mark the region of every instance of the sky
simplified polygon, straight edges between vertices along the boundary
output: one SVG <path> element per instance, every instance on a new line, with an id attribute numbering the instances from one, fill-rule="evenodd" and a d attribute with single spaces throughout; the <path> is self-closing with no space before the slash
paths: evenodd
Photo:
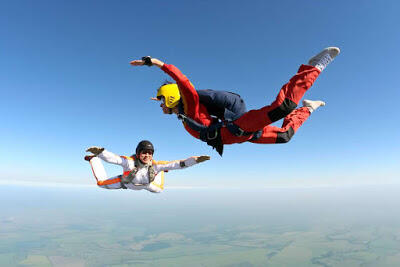
<path id="1" fill-rule="evenodd" d="M 400 173 L 398 106 L 399 88 L 397 84 L 400 36 L 398 12 L 400 5 L 399 1 L 324 1 L 320 0 L 298 1 L 160 1 L 1 1 L 0 6 L 0 94 L 0 183 L 57 183 L 79 185 L 95 185 L 89 166 L 83 159 L 87 147 L 96 145 L 121 155 L 131 155 L 140 140 L 150 139 L 156 147 L 154 158 L 158 160 L 183 159 L 193 155 L 211 155 L 211 160 L 188 169 L 168 172 L 166 185 L 173 187 L 246 187 L 350 185 L 354 184 L 399 183 Z M 280 89 L 312 55 L 329 46 L 339 46 L 342 52 L 320 76 L 306 95 L 305 99 L 324 100 L 327 105 L 315 111 L 288 144 L 266 145 L 246 143 L 226 146 L 223 158 L 204 143 L 189 136 L 175 116 L 162 114 L 159 104 L 149 99 L 168 76 L 156 67 L 131 67 L 129 61 L 148 55 L 178 67 L 197 88 L 234 91 L 244 97 L 248 109 L 255 109 L 271 103 Z M 121 169 L 114 166 L 106 166 L 110 175 L 120 174 Z"/>

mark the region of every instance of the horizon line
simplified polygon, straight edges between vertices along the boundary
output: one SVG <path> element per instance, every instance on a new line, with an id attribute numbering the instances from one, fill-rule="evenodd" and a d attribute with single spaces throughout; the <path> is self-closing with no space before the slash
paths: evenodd
<path id="1" fill-rule="evenodd" d="M 181 190 L 204 189 L 215 189 L 238 190 L 249 190 L 254 191 L 254 190 L 277 189 L 300 189 L 323 188 L 345 187 L 362 186 L 369 186 L 400 185 L 400 182 L 388 181 L 385 183 L 381 182 L 377 182 L 367 181 L 369 182 L 347 183 L 330 183 L 308 184 L 269 184 L 265 184 L 257 186 L 245 187 L 238 185 L 237 186 L 233 185 L 228 186 L 220 185 L 211 186 L 195 185 L 177 185 L 165 186 L 165 189 Z M 5 185 L 27 187 L 47 187 L 70 188 L 100 188 L 95 184 L 80 184 L 66 183 L 44 182 L 20 181 L 14 181 L 4 180 L 0 179 L 0 185 Z"/>

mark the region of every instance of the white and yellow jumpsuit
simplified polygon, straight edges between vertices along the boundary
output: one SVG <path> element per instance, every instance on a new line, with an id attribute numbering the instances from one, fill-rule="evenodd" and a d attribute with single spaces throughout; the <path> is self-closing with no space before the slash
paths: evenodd
<path id="1" fill-rule="evenodd" d="M 190 157 L 185 160 L 165 161 L 153 161 L 152 165 L 156 174 L 153 182 L 149 183 L 148 169 L 145 167 L 139 168 L 134 178 L 131 183 L 124 184 L 127 189 L 138 190 L 144 189 L 154 193 L 160 193 L 164 188 L 164 171 L 179 169 L 181 169 L 195 165 L 197 163 L 194 157 Z M 100 159 L 104 160 L 105 162 L 122 166 L 123 170 L 123 175 L 128 175 L 135 167 L 134 157 L 119 156 L 109 151 L 105 150 L 96 157 L 94 157 L 89 161 L 94 175 L 97 181 L 97 186 L 108 189 L 119 189 L 123 188 L 121 182 L 122 175 L 116 176 L 111 178 L 107 178 L 107 175 L 103 165 Z"/>

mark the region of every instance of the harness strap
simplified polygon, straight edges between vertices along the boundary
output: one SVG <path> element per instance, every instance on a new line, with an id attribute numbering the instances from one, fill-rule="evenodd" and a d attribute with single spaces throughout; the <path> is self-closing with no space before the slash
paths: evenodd
<path id="1" fill-rule="evenodd" d="M 227 122 L 225 123 L 221 122 L 213 123 L 208 127 L 197 122 L 194 119 L 190 118 L 183 114 L 178 114 L 178 118 L 184 122 L 192 129 L 200 133 L 200 139 L 205 142 L 209 143 L 208 142 L 217 138 L 221 128 L 225 125 L 229 132 L 238 137 L 244 136 L 248 136 L 252 135 L 252 138 L 248 141 L 253 141 L 259 138 L 262 134 L 262 130 L 254 132 L 249 132 L 245 131 L 238 126 L 232 122 Z M 222 157 L 222 152 L 220 154 Z"/>
<path id="2" fill-rule="evenodd" d="M 179 120 L 181 120 L 187 124 L 190 128 L 198 132 L 200 132 L 206 130 L 207 130 L 208 127 L 197 122 L 191 118 L 190 118 L 183 114 L 178 114 L 177 116 Z"/>
<path id="3" fill-rule="evenodd" d="M 140 163 L 139 158 L 135 156 L 129 158 L 134 161 L 134 167 L 133 169 L 129 171 L 125 171 L 121 177 L 121 187 L 126 190 L 126 184 L 132 183 L 133 184 L 133 181 L 140 167 L 144 165 Z M 156 174 L 153 165 L 149 166 L 144 166 L 148 168 L 147 169 L 148 178 L 149 182 L 145 184 L 134 184 L 135 185 L 147 185 L 153 182 L 155 179 Z M 121 156 L 123 157 L 127 159 L 128 159 L 128 157 Z M 152 164 L 155 162 L 153 160 Z"/>
<path id="4" fill-rule="evenodd" d="M 199 134 L 200 140 L 204 141 L 205 142 L 212 147 L 222 156 L 223 152 L 223 145 L 220 134 L 220 130 L 223 125 L 223 123 L 219 122 L 218 123 L 214 123 L 207 127 L 207 126 L 201 124 L 181 113 L 177 115 L 178 119 L 181 120 L 193 130 L 200 133 Z"/>
<path id="5" fill-rule="evenodd" d="M 127 189 L 127 186 L 126 188 L 124 181 L 123 183 L 123 179 L 124 175 L 119 175 L 118 178 L 120 178 L 120 184 L 122 189 Z"/>
<path id="6" fill-rule="evenodd" d="M 227 129 L 234 135 L 238 137 L 244 136 L 248 136 L 253 134 L 255 132 L 249 132 L 245 131 L 238 126 L 232 122 L 228 122 L 226 125 Z"/>

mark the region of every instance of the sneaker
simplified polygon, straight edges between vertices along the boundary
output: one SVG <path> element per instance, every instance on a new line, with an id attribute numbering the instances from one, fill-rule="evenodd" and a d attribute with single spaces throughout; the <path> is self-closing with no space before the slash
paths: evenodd
<path id="1" fill-rule="evenodd" d="M 309 109 L 310 113 L 311 113 L 317 109 L 317 108 L 321 106 L 325 106 L 325 102 L 319 100 L 315 101 L 309 100 L 304 99 L 306 100 L 303 100 L 303 107 L 307 107 Z"/>
<path id="2" fill-rule="evenodd" d="M 335 57 L 340 53 L 340 49 L 336 47 L 330 47 L 326 48 L 316 55 L 311 58 L 308 63 L 308 64 L 317 68 L 321 71 L 323 71 L 327 66 L 330 62 L 332 62 Z"/>

